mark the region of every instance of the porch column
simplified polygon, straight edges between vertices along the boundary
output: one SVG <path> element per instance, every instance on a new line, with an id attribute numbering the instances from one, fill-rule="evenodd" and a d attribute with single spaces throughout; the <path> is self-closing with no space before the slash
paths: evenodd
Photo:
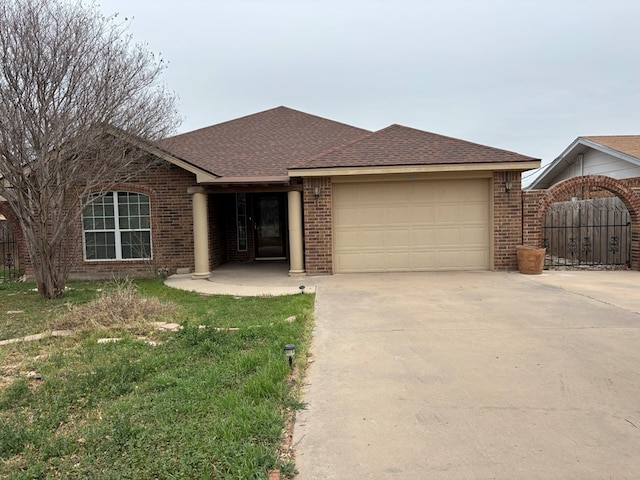
<path id="1" fill-rule="evenodd" d="M 301 192 L 297 191 L 288 191 L 288 224 L 289 232 L 290 266 L 289 275 L 301 274 L 305 273 L 303 255 L 303 230 L 302 207 L 302 199 Z"/>
<path id="2" fill-rule="evenodd" d="M 193 197 L 193 224 L 195 270 L 192 276 L 193 279 L 208 278 L 210 274 L 208 234 L 209 233 L 207 195 L 202 187 L 196 187 L 189 190 Z"/>

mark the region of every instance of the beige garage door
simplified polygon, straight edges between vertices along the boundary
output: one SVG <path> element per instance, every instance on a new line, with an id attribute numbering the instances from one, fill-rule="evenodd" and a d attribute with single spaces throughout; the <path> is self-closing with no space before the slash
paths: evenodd
<path id="1" fill-rule="evenodd" d="M 439 180 L 400 182 L 357 183 L 347 184 L 334 183 L 333 197 L 334 215 L 334 266 L 337 273 L 363 272 L 449 270 L 484 270 L 489 268 L 490 234 L 489 179 L 465 179 L 461 180 Z"/>

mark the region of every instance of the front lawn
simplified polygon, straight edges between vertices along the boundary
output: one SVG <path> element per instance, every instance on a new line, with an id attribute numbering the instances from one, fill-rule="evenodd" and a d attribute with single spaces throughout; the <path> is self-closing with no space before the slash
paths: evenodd
<path id="1" fill-rule="evenodd" d="M 162 312 L 157 320 L 172 321 L 184 327 L 177 331 L 159 331 L 137 317 L 134 329 L 131 325 L 83 323 L 72 337 L 54 337 L 32 342 L 0 346 L 0 478 L 137 479 L 213 479 L 224 478 L 265 479 L 269 470 L 276 469 L 292 474 L 294 465 L 278 456 L 288 411 L 298 407 L 297 387 L 304 364 L 312 320 L 313 295 L 258 298 L 236 298 L 229 296 L 205 296 L 167 288 L 157 280 L 136 281 L 138 291 L 143 298 L 154 297 L 174 308 Z M 79 306 L 103 297 L 108 283 L 70 283 L 70 289 L 62 300 L 46 301 L 39 299 L 31 284 L 0 283 L 0 340 L 50 330 L 79 318 L 100 317 L 98 310 L 76 310 Z M 289 342 L 297 346 L 293 375 L 286 361 L 282 347 Z M 122 340 L 101 343 L 106 336 Z"/>

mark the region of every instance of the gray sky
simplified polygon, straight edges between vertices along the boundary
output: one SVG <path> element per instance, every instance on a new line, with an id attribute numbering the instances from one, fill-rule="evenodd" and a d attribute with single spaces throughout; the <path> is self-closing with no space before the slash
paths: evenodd
<path id="1" fill-rule="evenodd" d="M 579 135 L 640 134 L 640 3 L 636 0 L 179 0 L 98 0 L 103 12 L 133 19 L 130 30 L 136 41 L 145 43 L 170 63 L 164 78 L 168 87 L 179 95 L 183 122 L 180 133 L 282 105 L 375 131 L 395 123 L 514 151 L 550 162 Z"/>

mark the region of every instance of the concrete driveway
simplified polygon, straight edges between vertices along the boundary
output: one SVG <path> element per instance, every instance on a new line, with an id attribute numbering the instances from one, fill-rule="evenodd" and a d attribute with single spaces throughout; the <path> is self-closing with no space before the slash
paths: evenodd
<path id="1" fill-rule="evenodd" d="M 334 479 L 640 479 L 640 272 L 551 272 L 536 276 L 494 272 L 336 275 L 318 281 L 314 341 L 304 397 L 308 409 L 298 413 L 293 439 L 299 480 Z"/>

